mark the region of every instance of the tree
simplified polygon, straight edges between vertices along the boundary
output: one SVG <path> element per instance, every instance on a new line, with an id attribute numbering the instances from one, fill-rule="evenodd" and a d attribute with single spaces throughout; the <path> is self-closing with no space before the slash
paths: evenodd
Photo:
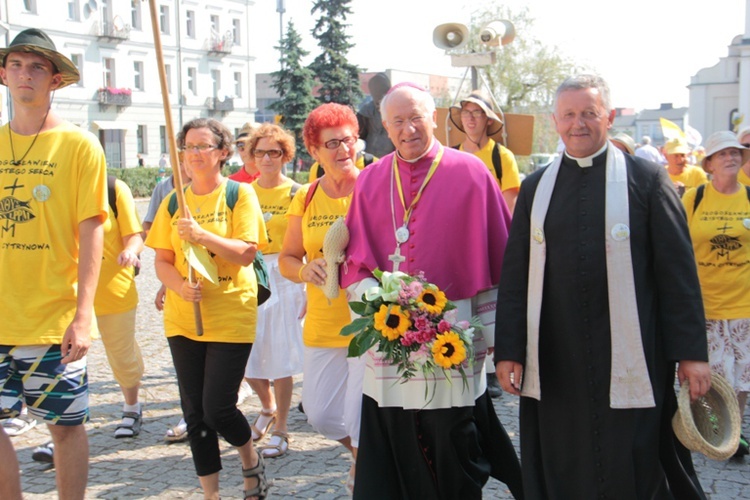
<path id="1" fill-rule="evenodd" d="M 349 5 L 351 0 L 316 0 L 310 14 L 321 13 L 312 31 L 312 35 L 317 41 L 322 53 L 315 58 L 310 67 L 321 86 L 319 92 L 319 98 L 321 102 L 334 102 L 353 106 L 357 105 L 363 96 L 360 86 L 359 76 L 360 70 L 357 66 L 349 63 L 347 59 L 347 53 L 353 46 L 345 32 L 345 28 L 350 25 L 344 23 L 348 15 L 352 13 Z"/>
<path id="2" fill-rule="evenodd" d="M 550 118 L 553 107 L 556 88 L 565 78 L 582 70 L 556 47 L 545 46 L 531 35 L 534 21 L 526 7 L 518 13 L 512 13 L 508 7 L 497 6 L 492 10 L 488 10 L 475 15 L 472 20 L 473 34 L 471 38 L 470 50 L 481 52 L 488 49 L 478 43 L 478 33 L 481 26 L 490 21 L 500 19 L 507 19 L 513 23 L 517 34 L 513 42 L 498 49 L 495 65 L 480 69 L 480 75 L 484 76 L 498 104 L 504 112 L 535 114 L 534 150 L 541 152 L 555 151 L 557 143 L 557 136 Z"/>
<path id="3" fill-rule="evenodd" d="M 289 21 L 285 36 L 280 40 L 280 47 L 275 47 L 281 51 L 280 60 L 281 70 L 271 73 L 272 86 L 281 98 L 268 107 L 281 116 L 280 124 L 294 134 L 297 145 L 297 155 L 309 159 L 303 146 L 302 129 L 306 118 L 318 103 L 312 93 L 314 81 L 314 74 L 310 69 L 302 65 L 302 59 L 310 53 L 301 48 L 302 38 L 295 29 L 292 21 Z M 298 162 L 294 161 L 294 171 Z"/>

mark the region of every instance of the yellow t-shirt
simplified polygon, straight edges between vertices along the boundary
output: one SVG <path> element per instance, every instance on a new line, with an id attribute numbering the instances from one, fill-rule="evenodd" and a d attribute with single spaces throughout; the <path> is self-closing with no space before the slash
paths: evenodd
<path id="1" fill-rule="evenodd" d="M 750 203 L 745 187 L 730 195 L 723 194 L 715 190 L 709 182 L 705 187 L 703 198 L 693 214 L 694 201 L 698 190 L 692 189 L 686 192 L 682 199 L 686 211 L 697 264 L 706 317 L 708 319 L 720 320 L 750 318 Z"/>
<path id="2" fill-rule="evenodd" d="M 705 172 L 702 168 L 690 165 L 687 165 L 681 174 L 677 175 L 668 174 L 672 182 L 682 182 L 687 190 L 688 189 L 696 187 L 707 182 L 707 176 Z"/>
<path id="3" fill-rule="evenodd" d="M 514 154 L 508 149 L 500 144 L 500 152 L 502 176 L 502 180 L 499 180 L 492 161 L 492 152 L 495 147 L 496 143 L 493 138 L 489 138 L 487 144 L 482 148 L 472 154 L 478 157 L 488 168 L 497 182 L 502 192 L 514 188 L 519 188 L 521 183 L 517 163 Z M 459 149 L 463 151 L 463 144 Z"/>
<path id="4" fill-rule="evenodd" d="M 13 345 L 59 344 L 76 311 L 79 247 L 79 223 L 93 217 L 107 217 L 106 158 L 97 137 L 72 124 L 65 122 L 50 130 L 40 133 L 33 144 L 34 135 L 23 136 L 13 133 L 13 147 L 16 159 L 24 158 L 18 166 L 13 165 L 7 124 L 0 128 L 0 238 L 0 315 L 4 324 L 0 334 L 0 344 Z M 31 194 L 35 188 L 44 186 L 49 190 L 49 199 L 41 202 Z"/>
<path id="5" fill-rule="evenodd" d="M 290 195 L 291 189 L 294 183 L 291 179 L 286 179 L 281 185 L 267 189 L 260 186 L 256 180 L 251 185 L 254 189 L 259 200 L 266 228 L 268 241 L 268 247 L 264 250 L 264 254 L 274 254 L 280 252 L 288 224 L 288 219 L 286 215 L 292 200 Z"/>
<path id="6" fill-rule="evenodd" d="M 168 289 L 164 309 L 165 333 L 167 337 L 183 336 L 196 341 L 239 343 L 254 342 L 257 310 L 257 280 L 252 265 L 244 267 L 209 253 L 218 266 L 219 283 L 215 285 L 203 279 L 203 297 L 200 303 L 204 330 L 204 336 L 196 336 L 193 303 L 184 301 L 176 292 Z M 191 185 L 186 190 L 186 203 L 196 222 L 204 229 L 223 237 L 257 243 L 260 250 L 265 250 L 267 240 L 261 210 L 254 190 L 247 184 L 239 184 L 238 200 L 232 211 L 226 204 L 226 179 L 221 185 L 210 194 L 198 196 L 193 193 Z M 178 210 L 171 218 L 168 209 L 171 194 L 162 201 L 145 244 L 153 249 L 164 249 L 175 253 L 175 267 L 186 280 L 188 273 L 188 265 L 182 250 L 182 241 L 176 232 L 176 222 L 181 217 Z"/>
<path id="7" fill-rule="evenodd" d="M 104 225 L 104 247 L 101 271 L 94 303 L 95 312 L 97 316 L 121 313 L 134 309 L 138 303 L 138 296 L 135 283 L 133 267 L 125 268 L 117 264 L 117 259 L 124 248 L 123 237 L 139 233 L 143 231 L 130 188 L 122 181 L 118 179 L 115 183 L 116 203 L 118 211 L 116 219 L 112 210 L 108 205 L 108 218 Z"/>
<path id="8" fill-rule="evenodd" d="M 341 290 L 338 299 L 329 300 L 318 286 L 307 284 L 306 289 L 308 303 L 303 332 L 303 338 L 305 346 L 338 348 L 349 346 L 350 338 L 339 335 L 341 329 L 351 322 L 351 318 L 345 290 Z M 329 198 L 319 185 L 305 211 L 304 204 L 310 185 L 308 184 L 298 190 L 289 208 L 289 216 L 301 216 L 303 244 L 308 262 L 314 259 L 323 257 L 322 247 L 326 232 L 338 217 L 345 216 L 351 203 L 351 196 L 335 199 Z"/>
<path id="9" fill-rule="evenodd" d="M 742 184 L 748 186 L 750 186 L 750 177 L 746 174 L 742 168 L 739 170 L 738 177 L 738 181 Z"/>

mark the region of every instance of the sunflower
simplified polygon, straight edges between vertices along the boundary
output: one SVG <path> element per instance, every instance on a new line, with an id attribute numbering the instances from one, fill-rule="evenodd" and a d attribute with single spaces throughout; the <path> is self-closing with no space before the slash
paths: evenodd
<path id="1" fill-rule="evenodd" d="M 463 342 L 457 333 L 451 331 L 444 334 L 438 335 L 432 347 L 432 351 L 434 359 L 437 365 L 445 369 L 449 369 L 462 363 L 466 358 L 466 350 Z"/>
<path id="2" fill-rule="evenodd" d="M 438 314 L 442 312 L 446 305 L 447 299 L 444 293 L 436 287 L 424 288 L 417 300 L 419 307 L 430 314 Z"/>
<path id="3" fill-rule="evenodd" d="M 400 306 L 394 305 L 389 306 L 383 303 L 378 312 L 374 314 L 374 325 L 376 329 L 380 331 L 383 336 L 392 341 L 396 340 L 404 334 L 411 325 L 407 311 L 402 310 Z"/>

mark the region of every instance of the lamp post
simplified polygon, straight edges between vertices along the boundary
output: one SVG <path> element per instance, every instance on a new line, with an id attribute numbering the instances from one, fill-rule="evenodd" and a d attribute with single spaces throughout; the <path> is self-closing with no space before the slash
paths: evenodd
<path id="1" fill-rule="evenodd" d="M 283 56 L 281 44 L 283 37 L 283 15 L 285 12 L 285 0 L 277 0 L 277 6 L 276 10 L 279 14 L 279 28 L 280 36 L 279 34 L 280 54 L 280 59 L 281 61 Z M 283 70 L 283 62 L 282 65 Z"/>

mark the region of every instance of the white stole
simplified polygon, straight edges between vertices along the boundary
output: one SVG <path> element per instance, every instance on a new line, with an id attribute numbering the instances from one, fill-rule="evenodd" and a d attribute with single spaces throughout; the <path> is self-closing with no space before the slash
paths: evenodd
<path id="1" fill-rule="evenodd" d="M 643 349 L 636 297 L 630 242 L 628 185 L 625 158 L 621 151 L 609 143 L 606 156 L 605 229 L 606 259 L 611 337 L 610 408 L 641 408 L 654 407 L 655 403 Z M 558 157 L 544 172 L 537 187 L 531 211 L 529 280 L 527 300 L 527 349 L 522 394 L 540 401 L 541 397 L 538 344 L 546 252 L 546 239 L 544 233 L 544 223 L 562 159 Z"/>

